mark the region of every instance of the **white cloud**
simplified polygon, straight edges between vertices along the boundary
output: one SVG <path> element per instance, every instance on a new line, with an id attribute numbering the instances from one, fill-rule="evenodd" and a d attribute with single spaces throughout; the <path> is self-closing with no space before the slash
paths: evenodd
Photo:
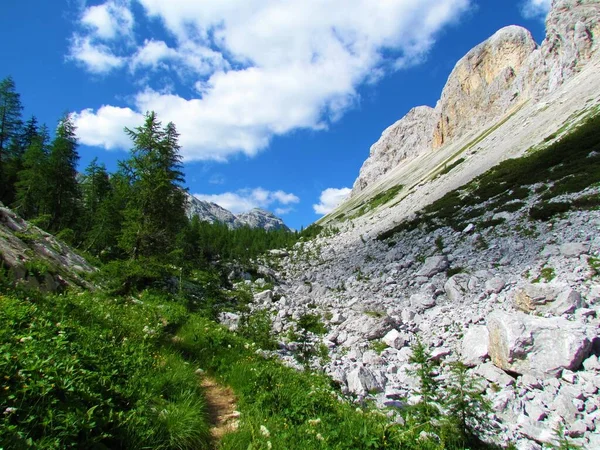
<path id="1" fill-rule="evenodd" d="M 71 42 L 70 54 L 67 59 L 72 59 L 84 65 L 89 72 L 97 74 L 101 74 L 109 72 L 124 65 L 125 59 L 113 54 L 108 46 L 101 44 L 94 44 L 89 37 L 74 36 Z"/>
<path id="2" fill-rule="evenodd" d="M 129 8 L 129 1 L 124 1 L 112 0 L 100 5 L 92 6 L 85 9 L 81 17 L 81 24 L 90 29 L 96 38 L 110 40 L 120 36 L 127 36 L 131 34 L 134 24 L 134 18 L 132 13 Z"/>
<path id="3" fill-rule="evenodd" d="M 127 149 L 131 147 L 131 141 L 124 131 L 124 127 L 131 128 L 142 125 L 144 119 L 143 115 L 139 114 L 128 108 L 116 108 L 112 106 L 102 106 L 96 113 L 89 109 L 77 113 L 73 113 L 73 120 L 77 128 L 77 134 L 81 143 L 85 145 L 102 147 L 108 150 L 120 148 L 121 149 Z"/>
<path id="4" fill-rule="evenodd" d="M 269 191 L 259 187 L 252 189 L 242 189 L 235 192 L 227 192 L 220 194 L 205 195 L 203 194 L 194 194 L 195 197 L 201 200 L 212 202 L 236 214 L 242 212 L 246 212 L 254 208 L 268 208 L 273 205 L 278 204 L 286 205 L 299 202 L 300 200 L 296 195 L 279 190 L 277 191 Z M 277 208 L 276 211 L 286 211 L 278 214 L 284 214 L 291 211 L 291 208 Z"/>
<path id="5" fill-rule="evenodd" d="M 286 208 L 276 208 L 274 212 L 277 216 L 280 216 L 288 214 L 295 209 L 288 207 Z"/>
<path id="6" fill-rule="evenodd" d="M 365 83 L 374 83 L 390 72 L 421 62 L 434 43 L 439 32 L 468 9 L 472 0 L 390 0 L 374 2 L 370 0 L 173 0 L 138 0 L 149 18 L 158 20 L 173 39 L 172 45 L 148 35 L 142 44 L 128 52 L 116 42 L 110 47 L 117 58 L 126 58 L 131 71 L 146 69 L 174 71 L 191 91 L 186 96 L 161 91 L 162 86 L 149 85 L 135 95 L 131 106 L 137 112 L 155 110 L 163 122 L 174 121 L 181 134 L 182 151 L 186 160 L 224 160 L 240 152 L 250 156 L 267 147 L 272 138 L 299 129 L 323 130 L 359 101 L 358 87 Z M 95 18 L 95 37 L 118 33 L 103 19 Z M 117 141 L 111 134 L 115 126 L 96 132 L 96 138 L 103 132 L 107 141 Z M 121 66 L 104 64 L 105 71 Z M 116 0 L 111 0 L 103 5 L 113 4 Z"/>
<path id="7" fill-rule="evenodd" d="M 552 0 L 525 0 L 522 6 L 522 13 L 524 17 L 529 18 L 545 18 L 551 7 Z"/>
<path id="8" fill-rule="evenodd" d="M 313 207 L 315 213 L 323 215 L 327 214 L 334 210 L 337 206 L 349 196 L 351 192 L 351 188 L 343 188 L 339 189 L 335 188 L 330 188 L 323 190 L 319 198 L 320 204 L 314 204 Z"/>

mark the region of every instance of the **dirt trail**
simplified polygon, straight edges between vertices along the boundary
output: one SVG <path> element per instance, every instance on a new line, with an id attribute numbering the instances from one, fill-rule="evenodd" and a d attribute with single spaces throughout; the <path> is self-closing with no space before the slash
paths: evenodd
<path id="1" fill-rule="evenodd" d="M 223 436 L 228 433 L 236 430 L 238 426 L 239 414 L 236 410 L 236 399 L 232 390 L 219 384 L 213 377 L 203 376 L 201 385 L 204 389 L 208 412 L 211 425 L 211 433 L 216 444 Z"/>

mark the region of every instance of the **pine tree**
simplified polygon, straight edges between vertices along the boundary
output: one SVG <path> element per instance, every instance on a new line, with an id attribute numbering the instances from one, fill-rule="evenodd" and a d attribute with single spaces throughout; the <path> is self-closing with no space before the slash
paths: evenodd
<path id="1" fill-rule="evenodd" d="M 440 415 L 438 390 L 438 384 L 435 379 L 435 362 L 431 359 L 431 355 L 427 347 L 419 340 L 411 347 L 412 353 L 409 362 L 414 365 L 414 369 L 407 370 L 408 374 L 417 378 L 419 382 L 419 390 L 416 392 L 420 398 L 419 402 L 413 407 L 414 417 L 416 421 L 422 424 L 428 423 L 431 419 L 436 418 Z"/>
<path id="2" fill-rule="evenodd" d="M 22 125 L 21 115 L 22 107 L 20 100 L 20 95 L 16 92 L 14 81 L 10 76 L 0 81 L 0 200 L 4 202 L 10 201 L 10 193 L 12 190 L 12 184 L 7 178 L 6 164 L 10 156 L 10 151 L 16 144 Z"/>
<path id="3" fill-rule="evenodd" d="M 185 225 L 185 195 L 182 187 L 183 177 L 179 152 L 178 137 L 175 127 L 171 122 L 164 131 L 154 112 L 146 114 L 145 124 L 133 130 L 126 129 L 133 142 L 132 157 L 121 166 L 125 174 L 130 177 L 132 188 L 131 198 L 124 212 L 125 220 L 120 240 L 121 247 L 134 259 L 161 255 L 165 256 L 174 249 L 178 232 Z"/>
<path id="4" fill-rule="evenodd" d="M 479 431 L 488 429 L 488 414 L 491 410 L 491 406 L 485 396 L 482 388 L 478 379 L 471 376 L 468 372 L 468 367 L 460 362 L 454 362 L 451 367 L 451 375 L 445 391 L 444 405 L 448 411 L 448 416 L 456 431 L 463 447 L 477 441 L 477 435 Z"/>
<path id="5" fill-rule="evenodd" d="M 48 195 L 51 200 L 50 213 L 51 217 L 49 226 L 52 231 L 58 231 L 74 227 L 79 215 L 80 203 L 80 194 L 76 168 L 79 157 L 77 150 L 77 141 L 75 133 L 75 126 L 70 116 L 66 115 L 59 122 L 55 137 L 50 148 L 48 173 L 49 177 L 48 184 Z"/>
<path id="6" fill-rule="evenodd" d="M 46 127 L 42 127 L 37 136 L 33 136 L 23 155 L 22 169 L 17 173 L 15 209 L 26 219 L 33 219 L 49 212 L 50 204 L 50 200 L 48 194 L 49 170 L 49 135 Z"/>

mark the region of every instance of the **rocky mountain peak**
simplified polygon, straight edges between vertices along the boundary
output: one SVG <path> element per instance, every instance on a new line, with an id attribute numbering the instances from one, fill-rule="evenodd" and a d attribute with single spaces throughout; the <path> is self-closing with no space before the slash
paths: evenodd
<path id="1" fill-rule="evenodd" d="M 459 60 L 450 75 L 435 108 L 421 107 L 414 109 L 384 132 L 378 142 L 372 146 L 369 157 L 363 165 L 353 188 L 353 197 L 380 179 L 394 168 L 407 163 L 419 155 L 445 148 L 466 135 L 481 133 L 504 120 L 529 101 L 539 102 L 570 80 L 593 60 L 597 59 L 600 30 L 600 2 L 596 0 L 554 0 L 546 21 L 546 37 L 541 45 L 537 45 L 529 31 L 519 26 L 510 26 L 503 28 L 475 47 Z"/>
<path id="2" fill-rule="evenodd" d="M 229 228 L 234 229 L 240 228 L 244 226 L 248 226 L 252 228 L 262 228 L 268 231 L 282 229 L 289 230 L 281 218 L 268 211 L 259 208 L 255 208 L 248 212 L 236 215 L 224 208 L 214 203 L 198 199 L 194 195 L 187 194 L 187 214 L 189 218 L 197 216 L 203 221 L 211 223 L 219 223 L 226 224 Z"/>
<path id="3" fill-rule="evenodd" d="M 443 90 L 441 98 L 436 108 L 439 116 L 433 135 L 432 148 L 436 149 L 455 138 L 460 136 L 505 113 L 508 108 L 521 101 L 518 90 L 514 86 L 517 75 L 537 46 L 530 32 L 519 26 L 509 26 L 500 30 L 487 40 L 474 48 L 456 64 Z"/>

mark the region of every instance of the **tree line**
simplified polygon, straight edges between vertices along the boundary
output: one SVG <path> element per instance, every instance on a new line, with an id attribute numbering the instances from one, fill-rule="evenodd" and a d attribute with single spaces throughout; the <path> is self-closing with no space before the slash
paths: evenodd
<path id="1" fill-rule="evenodd" d="M 290 246 L 298 239 L 298 234 L 282 230 L 268 232 L 264 230 L 246 228 L 231 230 L 225 225 L 202 222 L 196 216 L 189 220 L 186 214 L 186 196 L 178 132 L 173 122 L 163 126 L 154 112 L 147 113 L 143 124 L 133 129 L 124 129 L 133 142 L 129 157 L 119 163 L 115 173 L 109 173 L 95 158 L 81 174 L 77 169 L 79 159 L 76 129 L 72 117 L 67 114 L 60 119 L 52 139 L 48 128 L 33 117 L 25 122 L 22 117 L 22 105 L 12 77 L 0 80 L 0 201 L 17 211 L 21 216 L 103 262 L 122 261 L 137 262 L 137 268 L 173 265 L 187 269 L 202 266 L 217 260 L 253 258 L 270 248 Z"/>

